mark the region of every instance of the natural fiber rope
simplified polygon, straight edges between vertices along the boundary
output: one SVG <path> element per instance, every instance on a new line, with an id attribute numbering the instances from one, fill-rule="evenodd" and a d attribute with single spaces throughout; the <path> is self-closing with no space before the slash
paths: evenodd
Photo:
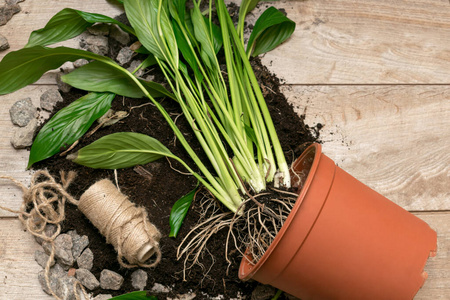
<path id="1" fill-rule="evenodd" d="M 79 202 L 68 193 L 67 189 L 76 176 L 75 172 L 60 172 L 61 184 L 57 183 L 53 177 L 45 170 L 39 170 L 32 176 L 30 187 L 25 187 L 20 181 L 8 176 L 0 176 L 0 178 L 7 179 L 23 190 L 23 201 L 19 210 L 14 210 L 0 205 L 0 209 L 17 214 L 19 219 L 30 233 L 51 245 L 51 252 L 44 270 L 45 281 L 50 292 L 56 299 L 63 300 L 51 289 L 49 271 L 55 255 L 55 248 L 54 241 L 61 231 L 61 223 L 65 217 L 65 205 L 67 201 L 77 206 L 100 231 L 106 238 L 108 243 L 112 243 L 118 253 L 118 260 L 121 266 L 128 268 L 137 266 L 146 267 L 156 266 L 161 261 L 161 253 L 159 247 L 160 234 L 154 225 L 149 222 L 147 213 L 144 208 L 138 208 L 129 201 L 127 197 L 119 192 L 110 180 L 102 180 L 91 186 L 81 197 Z M 73 288 L 77 300 L 81 300 L 80 293 L 88 300 L 88 296 L 83 286 L 75 282 Z M 48 223 L 56 226 L 56 232 L 51 236 L 47 236 L 44 231 Z M 144 263 L 156 252 L 156 258 L 154 262 L 149 264 Z M 125 257 L 128 263 L 123 262 Z"/>

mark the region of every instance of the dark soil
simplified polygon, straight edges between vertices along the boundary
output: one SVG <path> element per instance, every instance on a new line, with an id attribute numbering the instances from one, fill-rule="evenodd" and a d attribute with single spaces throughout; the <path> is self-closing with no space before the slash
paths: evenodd
<path id="1" fill-rule="evenodd" d="M 149 278 L 147 288 L 151 289 L 155 282 L 172 288 L 170 295 L 158 295 L 159 300 L 193 291 L 197 295 L 196 299 L 206 299 L 210 296 L 224 295 L 224 299 L 236 297 L 238 293 L 249 296 L 256 286 L 257 282 L 243 282 L 238 279 L 238 269 L 241 258 L 236 250 L 230 257 L 233 263 L 230 267 L 224 258 L 226 231 L 219 232 L 209 241 L 208 250 L 214 257 L 214 265 L 206 275 L 206 270 L 196 266 L 189 271 L 187 281 L 183 281 L 183 261 L 176 261 L 177 247 L 183 238 L 196 223 L 199 216 L 198 203 L 194 201 L 177 238 L 169 238 L 169 217 L 172 206 L 179 198 L 193 189 L 198 181 L 192 176 L 186 176 L 172 170 L 167 160 L 161 160 L 142 166 L 149 173 L 146 175 L 133 168 L 118 170 L 118 182 L 122 192 L 128 196 L 131 201 L 147 209 L 150 219 L 162 233 L 160 244 L 163 257 L 161 263 L 153 269 L 146 269 Z M 254 59 L 252 64 L 261 86 L 288 162 L 295 158 L 311 143 L 317 140 L 320 127 L 310 128 L 303 122 L 304 118 L 297 115 L 280 90 L 280 81 L 263 66 L 259 59 Z M 174 134 L 157 109 L 152 104 L 130 109 L 149 102 L 145 99 L 132 99 L 116 97 L 112 105 L 113 110 L 130 111 L 130 116 L 112 126 L 102 128 L 89 138 L 83 138 L 73 152 L 89 144 L 101 137 L 116 132 L 137 132 L 149 135 L 158 139 L 175 154 L 192 166 L 194 166 L 179 142 L 174 142 Z M 102 269 L 110 269 L 124 276 L 125 281 L 120 291 L 105 291 L 97 290 L 93 293 L 109 293 L 117 295 L 132 291 L 131 274 L 135 269 L 123 269 L 118 265 L 116 252 L 76 207 L 68 204 L 66 208 L 66 219 L 63 224 L 63 232 L 75 229 L 78 233 L 89 237 L 89 248 L 93 251 L 95 259 L 92 272 L 98 279 Z M 68 190 L 77 199 L 91 185 L 100 179 L 108 178 L 114 181 L 114 172 L 110 170 L 95 170 L 78 165 L 62 157 L 56 156 L 34 165 L 35 169 L 47 168 L 56 178 L 61 170 L 74 170 L 79 175 Z M 189 124 L 181 116 L 176 123 L 200 157 L 204 157 L 203 153 L 191 131 Z M 82 96 L 84 92 L 76 90 L 63 95 L 64 100 L 55 108 L 55 112 Z M 173 115 L 173 120 L 180 112 L 177 103 L 168 99 L 160 100 L 166 110 Z M 205 255 L 203 263 L 208 269 L 212 262 L 209 255 Z M 184 171 L 182 166 L 173 161 L 171 166 Z"/>

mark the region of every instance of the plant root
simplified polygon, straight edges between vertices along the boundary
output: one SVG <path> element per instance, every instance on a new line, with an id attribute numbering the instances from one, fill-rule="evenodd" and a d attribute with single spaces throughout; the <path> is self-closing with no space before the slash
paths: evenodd
<path id="1" fill-rule="evenodd" d="M 250 263 L 255 264 L 264 254 L 279 232 L 295 204 L 298 194 L 279 190 L 274 190 L 255 195 L 250 197 L 243 202 L 236 213 L 228 212 L 224 212 L 220 203 L 209 194 L 204 192 L 199 202 L 202 211 L 198 223 L 184 238 L 178 248 L 177 257 L 178 260 L 184 257 L 183 280 L 186 280 L 187 272 L 195 265 L 200 266 L 207 277 L 207 273 L 211 266 L 208 268 L 202 264 L 202 257 L 208 252 L 207 247 L 208 240 L 216 233 L 222 230 L 229 230 L 225 244 L 225 256 L 227 261 L 231 266 L 230 254 L 237 251 L 244 257 L 252 257 Z M 244 255 L 246 252 L 251 255 Z"/>

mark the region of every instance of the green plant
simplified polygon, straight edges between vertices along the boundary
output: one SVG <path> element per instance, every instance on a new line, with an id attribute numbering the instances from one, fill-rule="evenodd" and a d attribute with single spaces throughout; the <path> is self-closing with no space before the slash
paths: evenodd
<path id="1" fill-rule="evenodd" d="M 214 11 L 211 0 L 205 12 L 200 9 L 201 2 L 194 0 L 192 9 L 186 9 L 186 0 L 125 0 L 123 3 L 132 28 L 102 15 L 66 9 L 55 15 L 44 28 L 33 32 L 25 48 L 8 54 L 0 63 L 0 94 L 10 93 L 36 81 L 45 72 L 58 67 L 65 62 L 83 58 L 93 61 L 65 76 L 63 80 L 72 86 L 92 92 L 56 114 L 41 130 L 32 147 L 28 166 L 57 153 L 61 148 L 72 143 L 85 133 L 91 124 L 109 108 L 115 94 L 137 98 L 146 97 L 158 108 L 202 174 L 193 171 L 191 167 L 174 155 L 158 141 L 145 135 L 134 133 L 117 133 L 100 139 L 70 157 L 77 163 L 96 168 L 116 169 L 147 163 L 164 156 L 180 161 L 212 194 L 233 212 L 237 212 L 243 203 L 242 195 L 248 193 L 247 185 L 256 193 L 266 189 L 266 183 L 277 178 L 282 186 L 290 187 L 289 170 L 258 82 L 250 65 L 249 57 L 269 51 L 288 38 L 294 30 L 295 24 L 272 6 L 257 20 L 246 50 L 244 44 L 244 18 L 259 1 L 243 1 L 240 10 L 238 26 L 234 26 L 223 0 L 216 1 L 215 8 L 221 27 L 214 24 L 212 18 Z M 49 48 L 45 46 L 74 37 L 96 22 L 114 23 L 131 34 L 135 34 L 143 46 L 138 52 L 148 54 L 148 58 L 140 67 L 157 64 L 166 76 L 172 93 L 159 84 L 142 80 L 120 66 L 111 59 L 85 51 L 63 47 Z M 210 171 L 190 146 L 169 115 L 155 98 L 168 97 L 178 102 L 194 133 L 205 152 L 215 172 Z M 217 54 L 222 48 L 225 54 L 228 86 L 222 73 Z M 230 148 L 232 156 L 227 153 Z"/>

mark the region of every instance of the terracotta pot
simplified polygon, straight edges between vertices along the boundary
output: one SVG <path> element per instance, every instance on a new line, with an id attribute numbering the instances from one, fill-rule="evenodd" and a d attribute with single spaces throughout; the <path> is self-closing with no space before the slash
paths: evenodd
<path id="1" fill-rule="evenodd" d="M 437 235 L 426 223 L 363 184 L 335 165 L 333 161 L 322 153 L 320 144 L 313 144 L 295 161 L 293 168 L 297 174 L 303 171 L 307 175 L 296 204 L 284 225 L 264 255 L 256 265 L 250 264 L 251 257 L 243 258 L 240 266 L 239 277 L 243 280 L 253 279 L 265 284 L 269 284 L 304 300 L 315 299 L 363 299 L 368 300 L 397 299 L 412 299 L 424 282 L 427 276 L 423 270 L 428 257 L 436 254 Z"/>

